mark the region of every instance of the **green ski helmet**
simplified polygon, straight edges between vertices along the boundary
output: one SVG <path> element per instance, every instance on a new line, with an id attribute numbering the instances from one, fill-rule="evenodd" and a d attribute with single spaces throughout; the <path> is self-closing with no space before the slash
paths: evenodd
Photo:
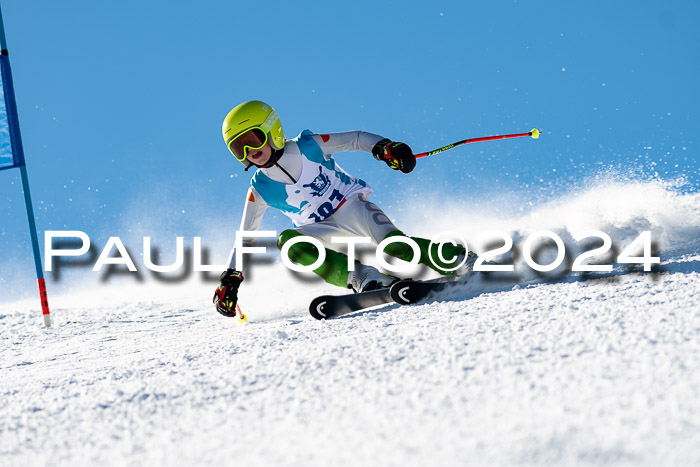
<path id="1" fill-rule="evenodd" d="M 234 157 L 248 169 L 253 165 L 247 158 L 247 153 L 249 149 L 255 150 L 259 149 L 269 142 L 273 150 L 273 154 L 266 166 L 271 166 L 281 157 L 285 140 L 281 123 L 277 114 L 271 106 L 261 101 L 254 100 L 242 103 L 232 109 L 224 119 L 222 127 L 222 135 L 227 147 Z"/>

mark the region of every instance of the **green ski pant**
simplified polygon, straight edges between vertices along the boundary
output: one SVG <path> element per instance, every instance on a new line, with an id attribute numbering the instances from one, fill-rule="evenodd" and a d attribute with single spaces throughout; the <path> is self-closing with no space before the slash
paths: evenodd
<path id="1" fill-rule="evenodd" d="M 438 244 L 431 244 L 430 240 L 418 237 L 409 237 L 418 244 L 420 251 L 419 263 L 427 266 L 443 275 L 454 275 L 454 272 L 447 272 L 443 269 L 452 268 L 456 265 L 458 256 L 466 251 L 463 247 L 446 243 L 443 247 L 443 254 L 445 258 L 455 258 L 450 262 L 445 263 L 439 260 Z M 325 248 L 326 258 L 322 265 L 313 271 L 330 284 L 346 288 L 349 271 L 347 255 L 330 249 Z M 292 262 L 306 266 L 313 264 L 319 258 L 319 252 L 316 246 L 308 242 L 300 242 L 290 246 L 288 254 L 289 258 Z M 395 242 L 386 246 L 384 252 L 390 256 L 409 262 L 413 259 L 414 253 L 410 245 L 403 242 Z M 278 246 L 281 250 L 285 243 L 295 237 L 305 235 L 291 228 L 282 232 L 278 239 Z M 385 238 L 397 236 L 406 236 L 399 229 L 388 234 Z M 430 259 L 430 255 L 435 260 L 436 264 Z"/>

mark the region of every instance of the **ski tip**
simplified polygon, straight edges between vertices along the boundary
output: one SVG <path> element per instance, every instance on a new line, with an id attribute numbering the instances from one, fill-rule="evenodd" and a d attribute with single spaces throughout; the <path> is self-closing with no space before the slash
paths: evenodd
<path id="1" fill-rule="evenodd" d="M 328 302 L 328 298 L 324 296 L 320 296 L 313 300 L 310 305 L 309 310 L 312 317 L 318 320 L 326 319 L 328 317 L 325 308 Z"/>
<path id="2" fill-rule="evenodd" d="M 540 134 L 540 132 L 538 129 L 534 128 L 530 131 L 530 136 L 534 139 L 538 139 Z"/>
<path id="3" fill-rule="evenodd" d="M 399 281 L 392 284 L 391 291 L 391 297 L 397 304 L 404 305 L 410 304 L 414 301 L 411 297 L 406 295 L 409 293 L 410 285 L 413 284 L 413 281 L 407 281 Z"/>

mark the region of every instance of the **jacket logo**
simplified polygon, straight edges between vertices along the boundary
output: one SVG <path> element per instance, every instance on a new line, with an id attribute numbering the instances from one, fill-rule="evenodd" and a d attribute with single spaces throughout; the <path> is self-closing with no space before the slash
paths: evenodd
<path id="1" fill-rule="evenodd" d="M 319 166 L 319 175 L 309 184 L 302 185 L 305 188 L 311 188 L 312 192 L 311 195 L 314 197 L 319 197 L 326 193 L 330 187 L 330 178 L 324 174 L 321 166 Z"/>

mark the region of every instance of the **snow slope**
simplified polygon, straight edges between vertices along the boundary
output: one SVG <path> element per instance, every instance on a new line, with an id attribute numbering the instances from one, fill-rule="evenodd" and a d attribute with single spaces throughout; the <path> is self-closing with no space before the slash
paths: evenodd
<path id="1" fill-rule="evenodd" d="M 507 229 L 517 239 L 538 228 L 552 229 L 565 238 L 582 225 L 607 232 L 622 246 L 648 227 L 659 242 L 663 264 L 657 273 L 630 273 L 618 266 L 612 274 L 587 277 L 573 275 L 557 281 L 531 280 L 516 287 L 482 284 L 485 294 L 465 289 L 428 304 L 405 307 L 391 306 L 330 321 L 313 321 L 303 309 L 312 296 L 334 290 L 316 282 L 302 288 L 276 265 L 250 284 L 241 297 L 252 320 L 245 326 L 218 316 L 210 306 L 211 286 L 115 288 L 53 299 L 54 328 L 42 329 L 37 304 L 30 301 L 0 306 L 0 464 L 5 465 L 206 465 L 370 465 L 589 464 L 698 465 L 700 459 L 700 198 L 657 183 L 625 184 L 611 183 L 556 200 L 508 221 L 483 214 L 478 223 L 453 227 L 468 235 L 489 228 Z M 437 219 L 429 227 L 439 232 L 448 219 Z"/>

